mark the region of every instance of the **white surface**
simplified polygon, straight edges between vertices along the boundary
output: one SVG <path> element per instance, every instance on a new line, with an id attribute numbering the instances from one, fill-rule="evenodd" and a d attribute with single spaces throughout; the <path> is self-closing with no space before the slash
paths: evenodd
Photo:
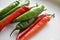
<path id="1" fill-rule="evenodd" d="M 49 1 L 43 0 L 32 0 L 31 3 L 31 5 L 34 5 L 35 2 L 38 2 L 40 4 L 45 4 L 45 5 L 47 9 L 47 11 L 45 12 L 50 13 L 55 13 L 55 17 L 56 16 L 53 20 L 53 17 L 50 22 L 44 27 L 46 28 L 44 28 L 34 36 L 29 39 L 30 40 L 60 40 L 60 9 L 59 5 L 56 5 L 56 4 Z M 12 30 L 14 29 L 15 25 L 16 24 L 10 24 L 6 26 L 6 29 L 5 27 L 1 33 L 0 31 L 0 40 L 15 40 L 15 38 L 18 32 L 17 31 L 13 33 L 12 37 L 9 36 Z M 4 8 L 5 6 L 14 1 L 15 0 L 11 1 L 13 0 L 0 0 L 0 9 Z"/>

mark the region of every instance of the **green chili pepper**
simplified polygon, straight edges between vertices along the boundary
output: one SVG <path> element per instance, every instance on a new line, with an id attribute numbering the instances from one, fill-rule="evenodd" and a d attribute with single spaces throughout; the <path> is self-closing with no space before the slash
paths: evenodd
<path id="1" fill-rule="evenodd" d="M 17 6 L 8 12 L 4 15 L 1 16 L 0 20 L 1 20 L 12 13 L 13 12 L 17 9 L 23 6 L 24 5 L 28 6 L 30 3 L 30 1 L 28 0 L 26 0 L 25 3 L 19 6 Z"/>
<path id="2" fill-rule="evenodd" d="M 40 6 L 32 8 L 32 9 L 18 17 L 13 21 L 16 22 L 27 20 L 35 17 L 36 17 L 42 12 L 44 11 L 44 5 L 40 5 Z"/>
<path id="3" fill-rule="evenodd" d="M 19 4 L 19 1 L 15 1 L 9 5 L 0 11 L 0 16 L 1 16 L 5 14 L 15 7 Z"/>
<path id="4" fill-rule="evenodd" d="M 22 21 L 17 24 L 15 29 L 11 32 L 10 37 L 12 33 L 16 30 L 20 30 L 20 32 L 24 30 L 26 28 L 32 23 L 33 23 L 33 21 L 37 18 L 33 18 L 25 21 Z"/>

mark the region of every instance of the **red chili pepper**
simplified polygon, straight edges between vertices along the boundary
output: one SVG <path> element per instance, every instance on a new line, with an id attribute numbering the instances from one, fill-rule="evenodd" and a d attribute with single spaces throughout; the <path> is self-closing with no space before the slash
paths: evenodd
<path id="1" fill-rule="evenodd" d="M 43 14 L 39 16 L 28 28 L 22 32 L 17 35 L 16 40 L 19 40 L 20 36 L 21 37 L 27 32 L 38 22 L 44 17 L 48 15 L 49 14 Z"/>
<path id="2" fill-rule="evenodd" d="M 34 35 L 40 30 L 50 21 L 50 17 L 48 16 L 46 16 L 43 18 L 35 25 L 25 34 L 20 38 L 18 39 L 21 40 L 27 40 Z M 51 15 L 50 15 L 51 17 L 53 16 Z"/>
<path id="3" fill-rule="evenodd" d="M 19 16 L 30 9 L 28 6 L 24 6 L 20 8 L 16 10 L 16 11 L 9 15 L 1 21 L 0 26 L 0 31 L 8 24 L 10 23 Z"/>

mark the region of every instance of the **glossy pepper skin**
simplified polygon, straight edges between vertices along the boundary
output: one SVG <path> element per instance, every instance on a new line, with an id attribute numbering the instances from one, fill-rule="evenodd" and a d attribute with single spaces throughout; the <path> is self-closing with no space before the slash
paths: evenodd
<path id="1" fill-rule="evenodd" d="M 5 14 L 15 7 L 19 4 L 19 1 L 15 1 L 9 5 L 0 11 L 0 16 L 1 16 Z"/>
<path id="2" fill-rule="evenodd" d="M 25 29 L 32 23 L 33 23 L 36 18 L 34 18 L 24 21 L 22 21 L 17 24 L 15 29 L 11 32 L 10 37 L 11 35 L 15 30 L 19 30 L 21 32 Z"/>
<path id="3" fill-rule="evenodd" d="M 25 3 L 21 4 L 23 5 L 17 6 L 5 14 L 1 16 L 0 20 L 1 20 L 12 13 L 13 12 L 19 8 L 25 5 L 27 6 L 31 3 L 30 2 L 29 0 L 26 0 Z"/>
<path id="4" fill-rule="evenodd" d="M 36 18 L 33 18 L 28 20 L 27 19 L 24 23 L 24 21 L 17 24 L 16 26 L 17 28 L 20 27 L 19 30 L 20 28 L 20 32 L 29 26 Z"/>
<path id="5" fill-rule="evenodd" d="M 37 25 L 35 25 L 27 32 L 21 37 L 20 36 L 19 40 L 29 40 L 29 38 L 30 38 L 36 34 L 37 32 L 41 31 L 41 29 L 45 27 L 45 26 L 50 20 L 52 16 L 53 18 L 55 14 L 50 14 L 44 17 L 38 22 L 35 24 Z"/>
<path id="6" fill-rule="evenodd" d="M 18 6 L 17 6 L 11 10 L 3 15 L 1 16 L 0 20 L 4 19 L 4 18 L 12 13 L 20 7 Z"/>
<path id="7" fill-rule="evenodd" d="M 37 21 L 38 22 L 43 18 L 49 14 L 43 14 L 41 15 L 35 19 L 33 23 L 32 24 L 27 27 L 29 28 L 27 28 L 21 32 L 20 31 L 16 38 L 16 40 L 20 40 L 18 39 L 20 38 L 25 34 L 35 25 L 36 25 Z"/>
<path id="8" fill-rule="evenodd" d="M 31 9 L 27 6 L 24 6 L 20 8 L 16 10 L 16 11 L 9 15 L 0 22 L 0 31 L 7 25 L 10 23 L 19 16 L 23 14 L 25 12 Z"/>
<path id="9" fill-rule="evenodd" d="M 35 17 L 36 17 L 44 11 L 44 5 L 40 5 L 40 6 L 32 8 L 32 9 L 18 17 L 13 21 L 16 22 L 27 20 Z"/>

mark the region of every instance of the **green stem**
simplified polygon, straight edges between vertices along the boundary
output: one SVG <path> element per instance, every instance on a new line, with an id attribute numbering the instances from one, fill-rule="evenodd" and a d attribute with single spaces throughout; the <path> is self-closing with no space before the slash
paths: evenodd
<path id="1" fill-rule="evenodd" d="M 54 19 L 55 15 L 56 14 L 48 14 L 48 15 L 51 19 L 53 17 Z"/>
<path id="2" fill-rule="evenodd" d="M 26 0 L 25 3 L 20 5 L 20 7 L 24 6 L 24 5 L 28 6 L 30 3 L 30 1 L 28 0 Z"/>
<path id="3" fill-rule="evenodd" d="M 36 3 L 36 7 L 39 6 L 38 3 Z"/>
<path id="4" fill-rule="evenodd" d="M 45 12 L 47 9 L 44 9 Z"/>
<path id="5" fill-rule="evenodd" d="M 19 29 L 16 28 L 11 32 L 10 37 L 14 31 Z"/>
<path id="6" fill-rule="evenodd" d="M 30 0 L 26 0 L 24 4 L 25 5 L 29 5 L 30 4 Z"/>
<path id="7" fill-rule="evenodd" d="M 29 8 L 39 7 L 37 6 L 39 6 L 37 2 L 36 5 Z"/>

